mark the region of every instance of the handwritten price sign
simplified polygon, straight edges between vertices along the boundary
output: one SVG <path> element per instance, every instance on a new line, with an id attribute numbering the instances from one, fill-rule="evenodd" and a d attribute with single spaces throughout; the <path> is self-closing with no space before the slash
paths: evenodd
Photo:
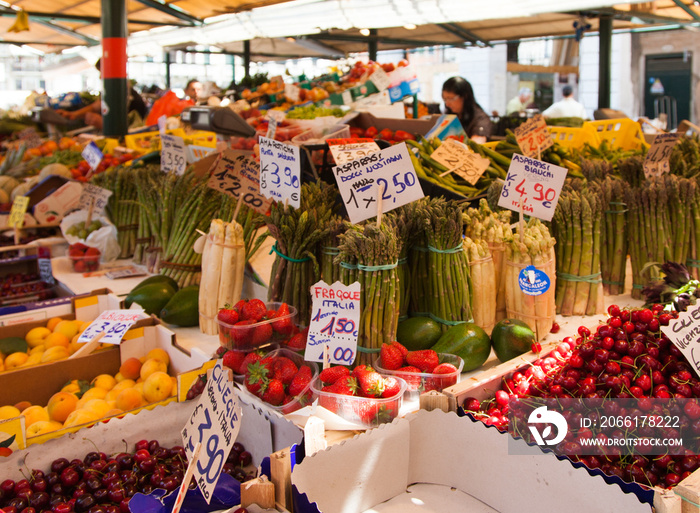
<path id="1" fill-rule="evenodd" d="M 264 197 L 283 202 L 288 199 L 290 205 L 298 209 L 300 205 L 300 152 L 298 146 L 287 144 L 260 136 L 259 140 L 260 154 L 260 191 Z"/>
<path id="2" fill-rule="evenodd" d="M 13 202 L 7 224 L 10 227 L 21 229 L 24 223 L 26 213 L 30 198 L 27 196 L 17 196 Z"/>
<path id="3" fill-rule="evenodd" d="M 534 158 L 540 158 L 540 154 L 554 144 L 553 139 L 547 128 L 544 118 L 539 113 L 521 125 L 514 130 L 516 140 L 524 155 Z"/>
<path id="4" fill-rule="evenodd" d="M 193 476 L 197 483 L 205 499 L 209 503 L 227 458 L 240 430 L 241 424 L 241 407 L 220 359 L 213 368 L 205 390 L 187 423 L 181 433 L 184 446 L 191 465 L 195 465 Z M 192 458 L 195 447 L 199 442 L 202 447 L 199 457 L 196 461 Z"/>
<path id="5" fill-rule="evenodd" d="M 127 331 L 136 321 L 145 317 L 142 310 L 107 310 L 99 315 L 83 332 L 78 339 L 78 343 L 87 343 L 99 334 L 105 332 L 100 341 L 106 343 L 118 345 Z"/>
<path id="6" fill-rule="evenodd" d="M 351 222 L 355 224 L 377 215 L 377 196 L 381 195 L 383 213 L 424 197 L 424 195 L 413 166 L 405 143 L 401 143 L 333 168 L 334 174 Z"/>
<path id="7" fill-rule="evenodd" d="M 476 153 L 472 152 L 464 143 L 450 139 L 446 139 L 431 155 L 431 157 L 448 168 L 448 172 L 452 172 L 462 177 L 469 183 L 473 185 L 478 181 L 488 167 L 490 163 L 489 159 L 482 157 Z"/>
<path id="8" fill-rule="evenodd" d="M 87 210 L 89 207 L 92 200 L 93 203 L 93 215 L 99 216 L 103 213 L 107 205 L 109 199 L 113 192 L 89 183 L 84 183 L 82 192 L 80 198 L 78 208 Z"/>
<path id="9" fill-rule="evenodd" d="M 547 221 L 551 220 L 560 195 L 561 189 L 567 174 L 567 169 L 514 153 L 499 200 L 498 206 L 516 211 L 522 210 L 525 214 Z"/>
<path id="10" fill-rule="evenodd" d="M 311 287 L 312 303 L 312 316 L 309 326 L 308 339 L 305 352 L 305 359 L 309 361 L 323 361 L 324 349 L 328 345 L 328 353 L 330 362 L 343 365 L 349 365 L 353 363 L 356 357 L 358 331 L 360 319 L 360 293 L 361 289 L 359 281 L 347 286 L 339 282 L 329 285 L 323 281 L 319 281 Z"/>
<path id="11" fill-rule="evenodd" d="M 364 157 L 372 153 L 379 151 L 379 147 L 373 139 L 361 140 L 357 142 L 350 143 L 342 142 L 345 140 L 339 139 L 327 139 L 329 149 L 337 165 L 342 165 L 353 160 Z"/>
<path id="12" fill-rule="evenodd" d="M 223 192 L 243 202 L 247 206 L 264 215 L 268 212 L 272 201 L 261 194 L 259 176 L 259 165 L 252 157 L 234 150 L 228 149 L 223 152 L 215 167 L 207 184 L 211 188 Z"/>
<path id="13" fill-rule="evenodd" d="M 169 172 L 173 171 L 181 175 L 185 172 L 187 164 L 187 160 L 184 141 L 182 137 L 165 134 L 161 134 L 161 167 L 164 172 Z"/>
<path id="14" fill-rule="evenodd" d="M 656 135 L 652 144 L 645 158 L 643 165 L 644 172 L 647 179 L 667 173 L 670 171 L 669 159 L 672 149 L 678 141 L 681 134 L 677 133 L 664 133 Z"/>
<path id="15" fill-rule="evenodd" d="M 388 74 L 381 68 L 377 68 L 370 77 L 370 79 L 374 84 L 378 91 L 382 91 L 388 89 L 391 83 L 391 80 Z"/>
<path id="16" fill-rule="evenodd" d="M 87 144 L 81 153 L 81 155 L 90 166 L 93 171 L 97 168 L 102 161 L 104 156 L 102 152 L 95 143 L 96 142 L 92 141 L 88 144 Z"/>

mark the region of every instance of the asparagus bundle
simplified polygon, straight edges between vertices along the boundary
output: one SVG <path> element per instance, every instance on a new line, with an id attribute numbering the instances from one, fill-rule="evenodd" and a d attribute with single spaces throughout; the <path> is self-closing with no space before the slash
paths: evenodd
<path id="1" fill-rule="evenodd" d="M 604 217 L 604 227 L 601 231 L 601 246 L 600 261 L 604 292 L 609 295 L 623 294 L 626 271 L 628 244 L 626 221 L 625 186 L 621 181 L 609 177 L 601 183 Z"/>
<path id="2" fill-rule="evenodd" d="M 476 240 L 485 240 L 494 263 L 494 282 L 496 297 L 496 321 L 506 318 L 505 288 L 504 271 L 505 240 L 513 236 L 510 226 L 511 210 L 492 211 L 486 199 L 481 199 L 478 209 L 472 208 L 468 209 L 465 220 L 466 228 L 466 236 Z"/>
<path id="3" fill-rule="evenodd" d="M 338 245 L 339 243 L 338 237 L 345 230 L 344 222 L 340 216 L 334 215 L 328 223 L 328 233 L 320 245 L 320 255 L 318 258 L 321 263 L 321 279 L 328 284 L 332 284 L 341 279 L 341 266 L 335 262 L 335 258 L 339 253 Z"/>
<path id="4" fill-rule="evenodd" d="M 202 254 L 202 277 L 199 290 L 199 320 L 200 330 L 206 335 L 216 335 L 218 331 L 217 316 L 219 309 L 234 305 L 240 300 L 243 285 L 245 262 L 245 246 L 242 226 L 235 221 L 227 223 L 219 219 L 212 219 Z"/>
<path id="5" fill-rule="evenodd" d="M 554 244 L 555 240 L 550 234 L 546 226 L 536 218 L 531 218 L 522 232 L 518 229 L 512 238 L 506 242 L 505 270 L 507 317 L 519 319 L 527 323 L 534 332 L 538 341 L 543 339 L 549 332 L 555 319 L 555 295 L 556 277 Z M 542 294 L 537 296 L 530 296 L 523 293 L 519 286 L 519 277 L 520 271 L 531 264 L 546 273 L 551 282 L 550 288 Z"/>
<path id="6" fill-rule="evenodd" d="M 340 235 L 340 253 L 337 258 L 338 262 L 357 260 L 357 276 L 361 286 L 361 297 L 360 302 L 361 314 L 358 335 L 358 355 L 355 365 L 372 365 L 380 350 L 382 343 L 388 343 L 395 339 L 399 316 L 400 287 L 397 272 L 397 264 L 402 245 L 397 233 L 397 223 L 394 215 L 385 215 L 385 221 L 379 226 L 375 223 L 367 223 L 359 225 L 347 225 L 346 231 Z"/>
<path id="7" fill-rule="evenodd" d="M 562 192 L 552 220 L 553 233 L 558 243 L 556 250 L 556 260 L 557 276 L 555 292 L 556 311 L 562 315 L 593 315 L 604 312 L 602 282 L 600 269 L 601 227 L 603 215 L 603 205 L 598 185 L 592 184 L 586 189 L 580 190 L 568 189 Z"/>
<path id="8" fill-rule="evenodd" d="M 398 275 L 400 291 L 400 317 L 402 320 L 408 317 L 410 304 L 411 288 L 411 271 L 408 259 L 409 252 L 419 234 L 418 226 L 420 222 L 416 202 L 412 202 L 393 211 L 396 217 L 397 235 L 402 243 L 398 261 L 397 271 Z"/>
<path id="9" fill-rule="evenodd" d="M 490 335 L 496 322 L 496 300 L 497 292 L 495 284 L 496 273 L 494 267 L 494 262 L 485 240 L 473 240 L 466 236 L 463 242 L 468 261 L 472 287 L 470 300 L 473 314 L 474 322 Z"/>
<path id="10" fill-rule="evenodd" d="M 691 246 L 689 252 L 689 257 L 686 264 L 693 278 L 700 279 L 700 187 L 696 187 L 694 196 L 690 206 L 692 215 L 691 224 Z"/>
<path id="11" fill-rule="evenodd" d="M 691 247 L 691 237 L 693 216 L 692 207 L 697 187 L 695 180 L 679 177 L 675 175 L 663 175 L 661 179 L 667 192 L 668 204 L 666 213 L 669 217 L 669 224 L 671 240 L 670 255 L 665 254 L 666 261 L 678 262 L 682 263 L 688 260 Z"/>

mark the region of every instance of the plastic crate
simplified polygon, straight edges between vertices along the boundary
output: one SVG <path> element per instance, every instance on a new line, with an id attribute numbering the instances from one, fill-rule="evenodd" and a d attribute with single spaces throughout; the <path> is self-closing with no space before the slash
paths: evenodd
<path id="1" fill-rule="evenodd" d="M 636 150 L 650 147 L 645 141 L 644 135 L 639 124 L 633 120 L 625 118 L 617 119 L 590 121 L 584 122 L 583 127 L 590 126 L 594 128 L 601 142 L 606 139 L 614 148 L 618 148 L 626 150 Z"/>
<path id="2" fill-rule="evenodd" d="M 161 150 L 160 131 L 150 131 L 152 132 L 147 132 L 125 135 L 125 144 L 128 149 L 135 150 L 141 152 L 157 150 Z M 179 128 L 178 129 L 166 130 L 166 134 L 183 137 L 183 138 L 188 137 L 183 129 Z"/>
<path id="3" fill-rule="evenodd" d="M 187 144 L 189 144 L 211 148 L 216 148 L 217 142 L 217 136 L 215 132 L 197 130 L 189 133 L 184 134 L 183 136 Z M 177 133 L 172 135 L 178 135 Z"/>
<path id="4" fill-rule="evenodd" d="M 585 124 L 581 127 L 546 126 L 549 132 L 556 143 L 566 148 L 575 149 L 583 149 L 585 142 L 596 147 L 600 144 L 600 139 L 596 130 L 593 126 Z"/>

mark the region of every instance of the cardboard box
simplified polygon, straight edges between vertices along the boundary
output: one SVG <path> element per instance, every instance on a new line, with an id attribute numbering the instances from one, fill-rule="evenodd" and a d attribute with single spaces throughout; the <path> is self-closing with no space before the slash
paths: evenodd
<path id="1" fill-rule="evenodd" d="M 76 181 L 69 181 L 64 179 L 66 182 L 46 194 L 42 200 L 35 204 L 33 208 L 33 214 L 39 224 L 58 223 L 70 211 L 78 207 L 83 188 L 81 183 Z"/>
<path id="2" fill-rule="evenodd" d="M 624 493 L 618 486 L 607 484 L 603 479 L 591 476 L 586 470 L 522 442 L 525 455 L 509 455 L 506 437 L 495 429 L 456 415 L 436 410 L 429 412 L 422 410 L 415 414 L 367 432 L 308 457 L 293 467 L 291 480 L 296 492 L 294 513 L 355 513 L 359 512 L 390 513 L 461 511 L 538 513 L 564 510 L 568 513 L 613 512 L 650 512 L 650 504 L 644 504 L 633 494 Z"/>
<path id="3" fill-rule="evenodd" d="M 371 126 L 375 127 L 380 131 L 385 128 L 393 130 L 404 130 L 410 133 L 424 135 L 428 133 L 434 126 L 440 116 L 434 115 L 427 119 L 402 119 L 378 118 L 367 112 L 362 112 L 349 121 L 349 125 L 365 129 Z"/>

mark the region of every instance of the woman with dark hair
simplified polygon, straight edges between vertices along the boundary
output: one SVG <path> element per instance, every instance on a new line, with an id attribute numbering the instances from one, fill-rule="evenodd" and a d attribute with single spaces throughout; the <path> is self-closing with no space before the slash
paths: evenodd
<path id="1" fill-rule="evenodd" d="M 443 84 L 442 91 L 442 96 L 446 109 L 447 113 L 456 114 L 460 121 L 464 130 L 469 138 L 481 143 L 486 142 L 487 138 L 492 134 L 493 127 L 489 117 L 481 107 L 475 100 L 473 90 L 471 85 L 466 79 L 456 76 L 450 78 Z"/>

